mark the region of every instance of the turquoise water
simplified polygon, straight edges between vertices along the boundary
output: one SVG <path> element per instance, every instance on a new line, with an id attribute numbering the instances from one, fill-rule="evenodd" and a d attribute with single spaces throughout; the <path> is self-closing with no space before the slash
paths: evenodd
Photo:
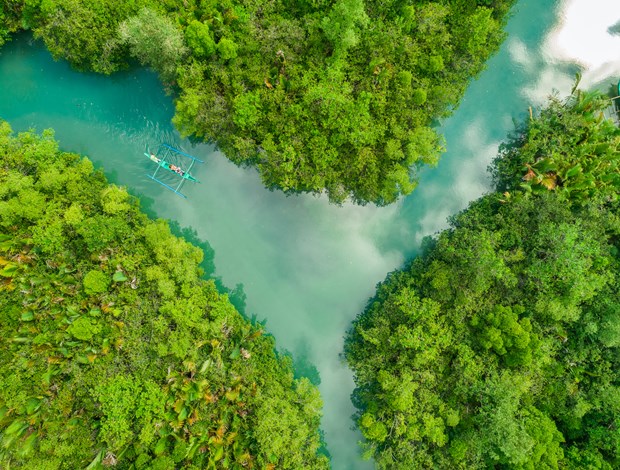
<path id="1" fill-rule="evenodd" d="M 391 207 L 330 206 L 324 197 L 288 196 L 263 189 L 255 170 L 237 168 L 209 145 L 194 145 L 180 138 L 171 125 L 173 106 L 171 98 L 165 95 L 156 76 L 147 70 L 134 70 L 109 77 L 75 73 L 65 62 L 54 62 L 41 44 L 24 34 L 0 50 L 0 117 L 9 121 L 15 130 L 54 128 L 63 149 L 88 155 L 115 183 L 124 185 L 160 217 L 172 219 L 182 227 L 191 227 L 199 240 L 208 241 L 214 252 L 215 275 L 231 288 L 241 283 L 247 298 L 245 312 L 267 322 L 267 329 L 275 335 L 279 349 L 292 352 L 307 374 L 320 377 L 320 388 L 325 404 L 322 425 L 335 470 L 371 468 L 359 458 L 357 445 L 360 435 L 351 429 L 353 379 L 340 357 L 344 333 L 374 291 L 375 285 L 417 251 L 421 238 L 446 226 L 446 218 L 490 188 L 486 169 L 502 140 L 513 127 L 513 119 L 521 119 L 556 85 L 563 90 L 570 86 L 574 64 L 550 63 L 539 48 L 558 17 L 555 0 L 520 1 L 508 25 L 509 37 L 500 53 L 492 58 L 480 79 L 472 83 L 458 111 L 440 127 L 446 138 L 448 151 L 437 168 L 425 171 L 416 193 Z M 153 169 L 153 164 L 142 155 L 146 143 L 153 146 L 162 141 L 173 142 L 206 162 L 193 171 L 203 184 L 184 186 L 189 199 L 184 200 L 145 177 Z M 550 71 L 552 80 L 540 80 L 543 71 Z"/>

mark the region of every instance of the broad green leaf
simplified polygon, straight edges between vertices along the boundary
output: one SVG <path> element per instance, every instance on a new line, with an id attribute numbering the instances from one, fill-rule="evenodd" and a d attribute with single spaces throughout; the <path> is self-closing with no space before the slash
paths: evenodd
<path id="1" fill-rule="evenodd" d="M 167 440 L 164 436 L 158 440 L 158 441 L 153 451 L 156 455 L 160 455 L 166 451 L 167 445 Z"/>
<path id="2" fill-rule="evenodd" d="M 33 397 L 29 398 L 26 404 L 26 410 L 27 414 L 31 414 L 38 410 L 42 401 L 43 400 L 36 398 Z"/>
<path id="3" fill-rule="evenodd" d="M 6 264 L 6 265 L 0 272 L 0 276 L 7 277 L 13 277 L 17 271 L 18 267 L 18 265 L 14 263 L 10 262 Z"/>
<path id="4" fill-rule="evenodd" d="M 24 321 L 32 321 L 34 318 L 34 312 L 32 311 L 26 311 L 21 314 L 21 320 Z"/>
<path id="5" fill-rule="evenodd" d="M 101 467 L 101 464 L 105 455 L 106 450 L 102 449 L 101 451 L 97 453 L 95 457 L 91 462 L 86 468 L 85 470 L 93 470 L 97 469 Z"/>

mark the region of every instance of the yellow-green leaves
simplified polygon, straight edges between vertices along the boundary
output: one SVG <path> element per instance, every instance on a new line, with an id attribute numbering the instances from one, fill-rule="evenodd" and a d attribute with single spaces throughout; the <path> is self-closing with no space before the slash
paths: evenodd
<path id="1" fill-rule="evenodd" d="M 130 210 L 131 206 L 129 203 L 129 195 L 125 189 L 112 185 L 108 185 L 102 192 L 101 196 L 103 207 L 103 211 L 108 214 L 114 215 L 122 213 L 125 213 Z"/>
<path id="2" fill-rule="evenodd" d="M 84 316 L 81 316 L 70 325 L 67 331 L 77 339 L 84 341 L 90 341 L 94 336 L 101 332 L 102 327 L 94 320 Z"/>
<path id="3" fill-rule="evenodd" d="M 321 404 L 317 389 L 307 381 L 294 381 L 291 363 L 275 354 L 273 339 L 244 320 L 213 282 L 201 279 L 202 250 L 173 235 L 166 221 L 149 221 L 123 189 L 108 185 L 91 163 L 71 154 L 57 153 L 55 141 L 28 133 L 17 138 L 0 136 L 0 183 L 11 181 L 10 189 L 0 184 L 0 337 L 6 339 L 0 349 L 0 455 L 0 467 L 17 465 L 26 468 L 97 468 L 116 465 L 140 468 L 270 468 L 271 460 L 289 463 L 283 467 L 313 470 L 328 468 L 326 459 L 317 454 L 321 439 L 318 432 Z M 276 449 L 269 447 L 272 429 L 281 434 Z M 267 394 L 272 411 L 260 409 Z M 33 206 L 22 208 L 19 197 Z M 44 215 L 37 201 L 45 203 Z M 232 293 L 242 295 L 241 287 Z"/>
<path id="4" fill-rule="evenodd" d="M 97 294 L 101 293 L 106 292 L 109 286 L 110 282 L 109 276 L 105 273 L 99 270 L 90 270 L 84 277 L 83 284 L 85 292 L 89 294 Z"/>
<path id="5" fill-rule="evenodd" d="M 192 50 L 195 56 L 199 58 L 207 58 L 214 54 L 216 47 L 212 32 L 210 30 L 207 24 L 192 19 L 185 30 L 185 38 L 189 46 Z"/>

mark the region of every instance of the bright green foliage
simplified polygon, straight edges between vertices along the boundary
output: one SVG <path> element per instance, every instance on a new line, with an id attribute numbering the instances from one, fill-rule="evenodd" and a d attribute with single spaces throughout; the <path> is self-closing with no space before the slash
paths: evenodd
<path id="1" fill-rule="evenodd" d="M 538 342 L 531 336 L 532 328 L 530 319 L 526 317 L 519 318 L 519 315 L 525 313 L 525 309 L 518 305 L 513 308 L 498 306 L 493 307 L 492 311 L 483 315 L 473 315 L 470 321 L 471 325 L 476 327 L 480 345 L 487 350 L 493 350 L 497 355 L 502 356 L 507 366 L 530 365 L 532 358 L 532 351 L 538 347 Z"/>
<path id="2" fill-rule="evenodd" d="M 103 205 L 103 212 L 111 215 L 126 213 L 130 210 L 129 197 L 126 191 L 114 185 L 111 185 L 102 191 L 101 197 Z"/>
<path id="3" fill-rule="evenodd" d="M 233 40 L 223 37 L 217 44 L 216 48 L 218 53 L 220 57 L 223 61 L 228 61 L 237 57 L 238 46 Z"/>
<path id="4" fill-rule="evenodd" d="M 414 104 L 419 105 L 417 106 L 422 105 L 426 102 L 427 98 L 427 94 L 426 90 L 422 89 L 417 89 L 412 91 L 412 99 Z"/>
<path id="5" fill-rule="evenodd" d="M 317 453 L 321 443 L 318 428 L 322 405 L 317 389 L 305 379 L 295 379 L 289 358 L 276 356 L 273 339 L 263 333 L 261 326 L 248 323 L 216 289 L 214 282 L 200 279 L 203 251 L 172 235 L 165 221 L 149 221 L 124 189 L 108 185 L 101 173 L 93 171 L 92 164 L 76 155 L 59 152 L 52 133 L 13 135 L 5 122 L 0 123 L 0 334 L 4 341 L 0 353 L 0 468 L 40 469 L 118 468 L 133 469 L 260 468 L 327 469 L 327 458 Z"/>
<path id="6" fill-rule="evenodd" d="M 504 144 L 494 173 L 500 190 L 504 191 L 518 188 L 529 193 L 553 191 L 560 197 L 575 203 L 592 201 L 595 197 L 601 200 L 615 200 L 618 196 L 618 188 L 620 184 L 620 157 L 617 150 L 620 140 L 620 129 L 603 116 L 603 110 L 611 105 L 610 99 L 597 91 L 587 92 L 576 89 L 566 100 L 552 98 L 550 104 L 524 126 L 510 142 Z"/>
<path id="7" fill-rule="evenodd" d="M 450 114 L 459 101 L 469 81 L 481 71 L 487 58 L 496 50 L 504 36 L 502 27 L 513 0 L 474 1 L 456 0 L 423 0 L 408 4 L 394 0 L 272 0 L 259 2 L 190 0 L 179 2 L 164 0 L 25 0 L 25 4 L 4 13 L 23 20 L 45 43 L 55 57 L 64 57 L 78 68 L 110 73 L 126 65 L 130 56 L 156 69 L 176 97 L 175 125 L 184 134 L 215 142 L 236 164 L 256 166 L 266 187 L 327 194 L 331 201 L 388 204 L 415 189 L 420 166 L 435 164 L 443 150 L 443 141 L 430 126 L 433 122 Z M 9 32 L 17 27 L 12 20 Z"/>
<path id="8" fill-rule="evenodd" d="M 250 127 L 256 123 L 260 117 L 260 96 L 256 93 L 244 93 L 235 98 L 234 103 L 234 110 L 233 121 L 241 128 L 246 128 Z"/>
<path id="9" fill-rule="evenodd" d="M 451 228 L 428 240 L 421 255 L 401 271 L 391 273 L 355 323 L 346 340 L 346 357 L 355 373 L 357 388 L 354 393 L 359 428 L 365 437 L 365 455 L 376 459 L 378 468 L 474 469 L 479 468 L 545 469 L 619 468 L 620 464 L 620 435 L 615 429 L 620 416 L 620 339 L 620 291 L 618 284 L 620 225 L 620 206 L 615 196 L 620 190 L 614 162 L 619 160 L 618 130 L 598 117 L 602 98 L 592 99 L 593 106 L 584 105 L 584 95 L 579 91 L 565 104 L 555 98 L 529 126 L 518 142 L 505 147 L 495 166 L 501 192 L 485 196 L 451 219 Z M 572 164 L 588 169 L 593 183 L 585 194 L 572 187 L 574 180 L 557 176 L 557 189 L 534 190 L 533 179 L 519 186 L 524 161 L 535 167 L 533 155 L 548 156 L 558 170 Z M 558 135 L 558 123 L 575 123 L 574 133 Z M 596 148 L 603 151 L 596 160 Z"/>
<path id="10" fill-rule="evenodd" d="M 103 272 L 99 270 L 92 270 L 87 273 L 84 277 L 83 283 L 84 291 L 88 294 L 97 294 L 102 293 L 107 291 L 110 282 L 109 277 Z"/>
<path id="11" fill-rule="evenodd" d="M 88 341 L 92 339 L 94 335 L 98 334 L 101 330 L 101 326 L 89 318 L 84 316 L 82 316 L 73 322 L 66 330 L 77 339 L 84 341 Z"/>
<path id="12" fill-rule="evenodd" d="M 359 40 L 359 30 L 366 26 L 369 20 L 364 9 L 365 6 L 363 0 L 337 0 L 332 7 L 328 15 L 321 20 L 321 28 L 331 43 L 334 49 L 333 56 L 336 61 L 343 60 L 346 53 L 349 49 L 358 44 Z"/>
<path id="13" fill-rule="evenodd" d="M 191 50 L 194 56 L 200 59 L 209 57 L 215 53 L 216 45 L 211 32 L 207 24 L 192 19 L 185 30 L 185 39 Z"/>

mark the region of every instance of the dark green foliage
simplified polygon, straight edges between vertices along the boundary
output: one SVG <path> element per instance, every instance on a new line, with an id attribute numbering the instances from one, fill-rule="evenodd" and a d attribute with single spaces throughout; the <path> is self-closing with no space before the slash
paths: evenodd
<path id="1" fill-rule="evenodd" d="M 26 0 L 25 14 L 30 18 L 28 26 L 32 29 L 36 37 L 41 37 L 54 57 L 67 59 L 73 66 L 80 70 L 92 70 L 103 73 L 112 73 L 127 63 L 127 50 L 122 47 L 118 32 L 119 24 L 130 17 L 138 14 L 141 8 L 153 3 L 148 0 L 115 1 L 105 0 L 54 0 L 50 1 L 34 0 Z"/>
<path id="2" fill-rule="evenodd" d="M 18 30 L 23 25 L 21 24 L 22 18 L 22 11 L 24 3 L 24 0 L 4 0 L 0 6 L 0 47 L 8 40 L 10 34 Z"/>
<path id="3" fill-rule="evenodd" d="M 409 4 L 396 0 L 311 0 L 228 1 L 188 0 L 180 3 L 164 0 L 25 0 L 25 7 L 6 8 L 5 17 L 21 18 L 46 44 L 54 56 L 67 58 L 76 68 L 111 73 L 126 65 L 130 56 L 156 69 L 176 96 L 175 124 L 182 133 L 215 142 L 234 163 L 257 166 L 266 187 L 327 194 L 331 201 L 388 204 L 415 189 L 419 167 L 436 163 L 443 148 L 442 138 L 429 127 L 435 120 L 448 116 L 459 101 L 470 79 L 476 76 L 504 37 L 502 27 L 513 0 L 481 1 L 448 0 L 440 2 L 425 0 Z M 7 32 L 16 29 L 17 22 L 10 21 Z"/>
<path id="4" fill-rule="evenodd" d="M 617 278 L 619 265 L 620 213 L 617 198 L 620 131 L 599 117 L 603 98 L 578 92 L 564 103 L 554 98 L 495 162 L 499 191 L 481 198 L 451 220 L 451 228 L 426 243 L 424 254 L 402 271 L 394 272 L 380 286 L 366 310 L 355 321 L 346 341 L 346 356 L 356 375 L 355 403 L 359 410 L 356 421 L 365 437 L 365 455 L 375 457 L 379 468 L 434 468 L 457 469 L 492 468 L 532 469 L 585 468 L 617 468 L 620 464 L 620 434 L 616 428 L 620 415 L 620 339 L 620 295 Z M 534 179 L 523 179 L 525 162 L 533 168 L 544 159 L 554 165 L 557 186 L 534 191 Z M 593 183 L 585 194 L 576 186 L 576 175 L 564 177 L 561 169 L 571 165 L 587 168 Z M 569 126 L 573 131 L 558 134 L 559 126 Z"/>
<path id="5" fill-rule="evenodd" d="M 124 189 L 108 185 L 101 173 L 77 155 L 60 152 L 50 131 L 41 136 L 27 132 L 14 138 L 7 123 L 0 123 L 0 335 L 3 339 L 0 358 L 0 468 L 51 469 L 106 468 L 113 465 L 121 469 L 259 468 L 322 469 L 329 464 L 318 452 L 321 442 L 318 430 L 321 402 L 318 391 L 306 378 L 294 379 L 290 358 L 275 355 L 273 339 L 242 318 L 211 281 L 201 280 L 202 251 L 172 235 L 165 221 L 150 221 Z"/>

